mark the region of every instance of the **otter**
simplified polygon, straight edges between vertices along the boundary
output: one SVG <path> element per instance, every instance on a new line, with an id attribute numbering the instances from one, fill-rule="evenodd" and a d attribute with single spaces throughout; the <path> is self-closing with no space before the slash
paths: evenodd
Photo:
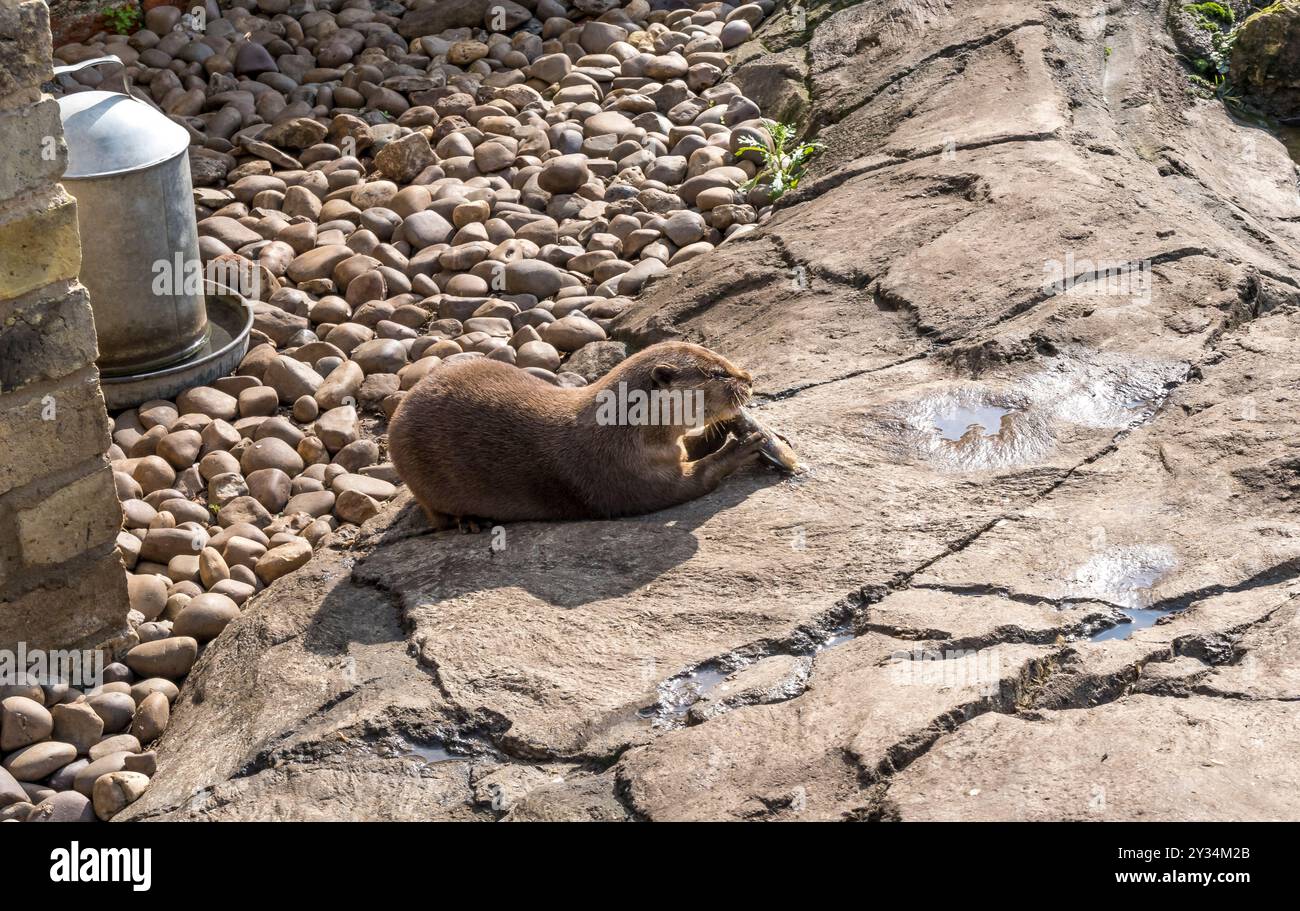
<path id="1" fill-rule="evenodd" d="M 765 437 L 759 432 L 728 432 L 752 393 L 752 375 L 705 347 L 681 342 L 663 342 L 632 355 L 595 383 L 579 388 L 559 387 L 514 366 L 483 357 L 441 366 L 428 373 L 407 394 L 391 418 L 388 449 L 395 468 L 436 528 L 479 519 L 502 521 L 600 519 L 654 512 L 712 492 L 723 479 L 759 455 Z"/>

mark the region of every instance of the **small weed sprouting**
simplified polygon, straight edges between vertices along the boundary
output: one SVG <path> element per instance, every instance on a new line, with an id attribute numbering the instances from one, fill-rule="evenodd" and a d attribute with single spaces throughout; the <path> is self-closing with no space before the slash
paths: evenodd
<path id="1" fill-rule="evenodd" d="M 104 7 L 101 12 L 112 31 L 118 34 L 126 34 L 139 25 L 142 19 L 140 8 L 130 1 Z"/>
<path id="2" fill-rule="evenodd" d="M 1240 115 L 1246 114 L 1245 104 L 1226 76 L 1217 72 L 1211 74 L 1213 78 L 1208 78 L 1195 74 L 1189 74 L 1189 80 L 1192 85 L 1191 93 L 1207 99 L 1216 98 Z"/>
<path id="3" fill-rule="evenodd" d="M 795 126 L 789 124 L 764 120 L 764 125 L 772 141 L 771 149 L 756 137 L 737 148 L 738 153 L 753 151 L 761 156 L 764 165 L 759 172 L 741 187 L 747 190 L 762 184 L 770 184 L 772 201 L 779 199 L 783 194 L 796 188 L 806 169 L 809 159 L 825 147 L 818 141 L 804 142 L 792 147 L 796 134 Z"/>

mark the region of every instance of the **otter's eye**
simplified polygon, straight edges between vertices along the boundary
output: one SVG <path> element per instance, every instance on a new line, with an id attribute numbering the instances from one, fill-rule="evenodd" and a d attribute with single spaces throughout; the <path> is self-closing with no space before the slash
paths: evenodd
<path id="1" fill-rule="evenodd" d="M 729 374 L 725 371 L 713 371 L 711 374 L 712 377 L 716 379 L 725 379 L 729 377 Z"/>

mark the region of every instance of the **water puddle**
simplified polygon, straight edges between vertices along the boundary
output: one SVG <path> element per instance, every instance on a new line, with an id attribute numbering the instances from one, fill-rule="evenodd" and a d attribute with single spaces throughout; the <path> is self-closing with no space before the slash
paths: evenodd
<path id="1" fill-rule="evenodd" d="M 935 419 L 935 427 L 942 439 L 952 441 L 960 440 L 969 433 L 974 432 L 982 436 L 995 436 L 1003 431 L 1003 419 L 1014 411 L 1010 408 L 987 404 L 979 404 L 971 406 L 955 405 L 951 411 L 937 415 Z"/>
<path id="2" fill-rule="evenodd" d="M 815 656 L 854 640 L 857 636 L 849 619 L 822 633 L 814 635 L 787 649 L 748 657 L 734 653 L 704 662 L 659 684 L 657 688 L 658 697 L 655 703 L 637 710 L 638 717 L 651 721 L 655 728 L 673 728 L 683 726 L 692 708 L 705 698 L 726 698 L 733 685 L 749 686 L 735 680 L 738 674 L 766 660 L 784 656 L 802 659 L 803 672 L 795 672 L 790 681 L 801 687 L 803 680 L 794 680 L 801 673 L 805 681 Z"/>
<path id="3" fill-rule="evenodd" d="M 1140 609 L 1126 609 L 1124 612 L 1131 622 L 1118 624 L 1095 634 L 1090 637 L 1091 641 L 1120 640 L 1131 638 L 1133 634 L 1140 630 L 1153 627 L 1159 619 L 1172 612 L 1158 609 Z"/>
<path id="4" fill-rule="evenodd" d="M 1142 423 L 1153 417 L 1171 389 L 1185 379 L 1189 367 L 1183 363 L 1141 364 L 1121 355 L 1097 354 L 1085 360 L 1070 360 L 1053 365 L 1028 379 L 1026 394 L 1035 407 L 1049 410 L 1057 420 L 1087 428 L 1119 430 Z"/>
<path id="5" fill-rule="evenodd" d="M 454 754 L 441 741 L 418 742 L 407 737 L 393 737 L 379 743 L 379 753 L 386 758 L 408 759 L 423 764 L 430 764 L 469 759 L 470 757 Z"/>
<path id="6" fill-rule="evenodd" d="M 976 385 L 964 385 L 928 395 L 906 407 L 903 418 L 912 447 L 919 450 L 928 459 L 954 471 L 1001 467 L 1045 455 L 1051 446 L 1051 438 L 1041 417 L 1025 414 L 1025 401 L 1007 393 Z"/>
<path id="7" fill-rule="evenodd" d="M 647 706 L 637 713 L 646 719 L 654 719 L 656 724 L 676 724 L 685 718 L 691 707 L 720 686 L 722 682 L 745 666 L 749 662 L 736 659 L 723 665 L 722 661 L 707 661 L 691 671 L 670 678 L 659 685 L 659 700 L 652 706 Z"/>
<path id="8" fill-rule="evenodd" d="M 845 644 L 857 638 L 857 634 L 847 627 L 841 631 L 837 631 L 824 642 L 818 645 L 816 649 L 816 653 L 820 653 L 837 647 Z"/>
<path id="9" fill-rule="evenodd" d="M 1152 627 L 1160 618 L 1172 612 L 1151 607 L 1159 600 L 1156 591 L 1157 584 L 1178 564 L 1173 551 L 1167 546 L 1134 545 L 1112 547 L 1092 557 L 1078 568 L 1066 584 L 1067 596 L 1094 599 L 1116 605 L 1131 621 L 1102 631 L 1091 637 L 1095 641 L 1130 638 L 1136 630 Z"/>
<path id="10" fill-rule="evenodd" d="M 409 744 L 409 750 L 405 757 L 417 758 L 427 763 L 435 763 L 455 760 L 464 757 L 457 757 L 443 746 L 431 745 Z"/>
<path id="11" fill-rule="evenodd" d="M 858 620 L 855 616 L 849 615 L 828 630 L 815 644 L 811 653 L 815 656 L 823 652 L 839 647 L 856 639 L 860 633 L 854 628 Z"/>
<path id="12" fill-rule="evenodd" d="M 931 392 L 898 408 L 906 447 L 944 468 L 961 471 L 1017 467 L 1041 461 L 1053 451 L 1062 430 L 1071 425 L 1088 429 L 1123 431 L 1152 419 L 1172 388 L 1186 377 L 1187 364 L 1141 362 L 1126 354 L 1076 349 L 1049 360 L 1038 371 L 994 385 L 966 383 Z"/>

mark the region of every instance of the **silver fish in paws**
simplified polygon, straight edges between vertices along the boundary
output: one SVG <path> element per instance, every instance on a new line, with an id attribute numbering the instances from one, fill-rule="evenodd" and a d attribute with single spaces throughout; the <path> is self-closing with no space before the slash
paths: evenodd
<path id="1" fill-rule="evenodd" d="M 765 459 L 787 472 L 794 473 L 800 470 L 801 466 L 792 448 L 785 439 L 762 423 L 746 409 L 742 408 L 733 425 L 737 436 L 743 439 L 748 433 L 759 432 L 764 436 L 765 440 L 761 453 Z"/>

